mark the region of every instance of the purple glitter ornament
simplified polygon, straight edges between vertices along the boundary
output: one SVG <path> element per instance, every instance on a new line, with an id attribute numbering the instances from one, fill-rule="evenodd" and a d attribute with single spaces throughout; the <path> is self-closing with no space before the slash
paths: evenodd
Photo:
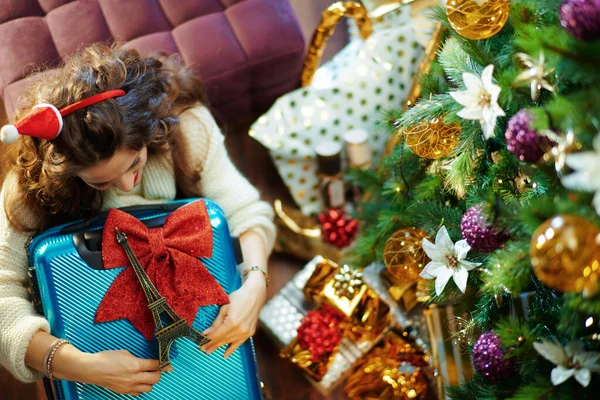
<path id="1" fill-rule="evenodd" d="M 560 20 L 561 24 L 570 35 L 580 40 L 596 40 L 600 38 L 600 0 L 565 0 L 560 7 Z"/>
<path id="2" fill-rule="evenodd" d="M 501 348 L 499 337 L 491 331 L 481 334 L 473 348 L 472 358 L 475 368 L 479 374 L 493 381 L 507 379 L 515 372 L 511 361 L 504 358 L 506 351 Z"/>
<path id="3" fill-rule="evenodd" d="M 461 224 L 462 235 L 472 249 L 483 253 L 487 253 L 495 250 L 501 246 L 508 238 L 508 234 L 504 231 L 500 230 L 493 224 L 488 221 L 488 217 L 483 210 L 483 205 L 479 204 L 468 209 L 464 215 Z"/>
<path id="4" fill-rule="evenodd" d="M 529 129 L 530 119 L 529 113 L 526 110 L 522 110 L 517 113 L 509 120 L 507 129 L 505 135 L 507 142 L 507 149 L 522 161 L 532 163 L 536 163 L 545 154 L 545 149 L 550 147 L 551 141 L 546 137 L 538 135 L 535 130 Z"/>

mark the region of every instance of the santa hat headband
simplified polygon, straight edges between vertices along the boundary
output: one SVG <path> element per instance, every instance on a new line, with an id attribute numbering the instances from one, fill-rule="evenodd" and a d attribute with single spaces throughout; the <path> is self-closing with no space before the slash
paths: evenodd
<path id="1" fill-rule="evenodd" d="M 72 104 L 59 110 L 54 106 L 50 104 L 39 104 L 33 107 L 33 111 L 14 125 L 4 125 L 0 131 L 0 141 L 7 144 L 13 143 L 18 139 L 19 135 L 24 135 L 38 138 L 46 140 L 53 140 L 60 134 L 63 126 L 63 117 L 72 113 L 78 110 L 107 99 L 123 96 L 126 94 L 124 90 L 113 90 L 95 95 Z"/>

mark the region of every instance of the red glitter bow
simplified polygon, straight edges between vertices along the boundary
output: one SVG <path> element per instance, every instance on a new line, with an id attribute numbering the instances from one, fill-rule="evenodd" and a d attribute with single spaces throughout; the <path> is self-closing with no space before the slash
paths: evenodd
<path id="1" fill-rule="evenodd" d="M 340 326 L 341 321 L 345 319 L 345 315 L 332 307 L 326 305 L 322 305 L 324 306 L 316 311 L 308 311 L 307 315 L 301 320 L 301 324 L 297 331 L 298 344 L 304 349 L 308 349 L 312 356 L 311 362 L 319 362 L 326 359 L 340 342 L 342 337 L 342 330 Z"/>
<path id="2" fill-rule="evenodd" d="M 102 255 L 105 269 L 122 267 L 130 264 L 124 249 L 116 240 L 116 226 L 127 235 L 129 244 L 152 282 L 174 311 L 191 326 L 200 307 L 213 304 L 220 305 L 229 303 L 229 298 L 223 289 L 198 258 L 212 258 L 213 246 L 212 228 L 205 203 L 201 201 L 196 201 L 180 208 L 168 216 L 162 228 L 148 229 L 141 221 L 122 211 L 111 209 L 104 226 Z M 134 270 L 130 267 L 123 270 L 117 277 L 107 291 L 96 313 L 95 323 L 107 322 L 127 318 L 149 342 L 153 339 L 155 327 L 152 313 L 148 307 L 148 302 Z"/>
<path id="3" fill-rule="evenodd" d="M 322 236 L 324 242 L 332 244 L 341 249 L 350 245 L 357 233 L 358 225 L 358 221 L 347 216 L 344 210 L 340 209 L 331 209 L 326 213 L 319 214 L 318 218 L 321 224 Z"/>

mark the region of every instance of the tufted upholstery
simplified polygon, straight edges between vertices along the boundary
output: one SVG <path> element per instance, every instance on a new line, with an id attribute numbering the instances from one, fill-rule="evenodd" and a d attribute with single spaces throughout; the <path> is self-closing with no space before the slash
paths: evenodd
<path id="1" fill-rule="evenodd" d="M 303 59 L 304 38 L 288 0 L 2 0 L 0 11 L 0 95 L 4 101 L 7 115 L 11 116 L 17 106 L 18 98 L 23 89 L 34 77 L 27 76 L 38 67 L 50 68 L 59 64 L 60 58 L 94 42 L 108 42 L 116 39 L 145 54 L 157 51 L 180 54 L 184 62 L 196 69 L 206 84 L 208 97 L 216 112 L 226 121 L 233 121 L 265 111 L 278 96 L 297 87 Z"/>

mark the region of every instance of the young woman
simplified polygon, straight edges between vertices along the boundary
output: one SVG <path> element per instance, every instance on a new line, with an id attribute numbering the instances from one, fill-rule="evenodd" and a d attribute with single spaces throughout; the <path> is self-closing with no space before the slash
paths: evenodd
<path id="1" fill-rule="evenodd" d="M 178 190 L 187 196 L 211 198 L 224 209 L 233 234 L 240 237 L 247 268 L 247 278 L 241 288 L 230 295 L 230 303 L 222 308 L 216 320 L 206 333 L 212 340 L 203 350 L 209 353 L 227 344 L 226 358 L 255 332 L 259 312 L 266 299 L 266 265 L 275 237 L 271 206 L 260 200 L 258 192 L 236 169 L 227 156 L 223 136 L 209 112 L 202 104 L 200 81 L 189 71 L 181 68 L 170 58 L 163 62 L 153 58 L 141 58 L 136 51 L 95 44 L 65 61 L 62 67 L 47 74 L 30 88 L 15 119 L 23 121 L 34 113 L 37 104 L 48 104 L 61 111 L 82 101 L 93 103 L 64 116 L 59 136 L 45 139 L 21 135 L 14 145 L 4 146 L 2 172 L 4 182 L 0 196 L 0 363 L 22 382 L 38 380 L 48 368 L 44 361 L 50 351 L 55 351 L 50 372 L 56 378 L 98 385 L 118 393 L 135 395 L 149 391 L 161 378 L 157 360 L 138 359 L 126 351 L 106 351 L 95 354 L 83 353 L 70 344 L 56 346 L 58 342 L 49 332 L 49 324 L 43 317 L 36 315 L 26 295 L 27 264 L 25 245 L 32 235 L 54 225 L 88 217 L 106 209 L 141 204 L 163 203 L 174 199 Z M 4 137 L 17 135 L 12 127 L 3 131 Z"/>

